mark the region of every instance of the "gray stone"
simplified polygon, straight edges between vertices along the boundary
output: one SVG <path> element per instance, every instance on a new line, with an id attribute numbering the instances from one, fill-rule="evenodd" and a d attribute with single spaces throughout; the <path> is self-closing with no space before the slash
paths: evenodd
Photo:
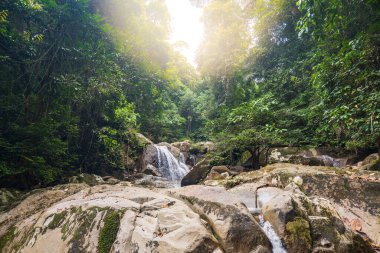
<path id="1" fill-rule="evenodd" d="M 158 169 L 154 166 L 150 164 L 148 164 L 146 168 L 141 172 L 148 175 L 158 176 L 156 177 L 161 177 L 161 175 Z"/>
<path id="2" fill-rule="evenodd" d="M 213 187 L 194 185 L 182 188 L 171 192 L 176 197 L 187 201 L 191 204 L 192 208 L 203 216 L 207 218 L 223 249 L 227 253 L 237 253 L 254 252 L 261 246 L 260 252 L 270 252 L 271 246 L 267 238 L 259 225 L 252 216 L 246 206 L 242 204 L 238 194 L 231 193 L 219 187 Z"/>
<path id="3" fill-rule="evenodd" d="M 185 186 L 190 185 L 197 184 L 206 178 L 206 177 L 210 171 L 211 167 L 208 164 L 208 160 L 206 159 L 204 159 L 201 161 L 193 167 L 189 173 L 183 178 L 181 182 L 181 186 Z"/>

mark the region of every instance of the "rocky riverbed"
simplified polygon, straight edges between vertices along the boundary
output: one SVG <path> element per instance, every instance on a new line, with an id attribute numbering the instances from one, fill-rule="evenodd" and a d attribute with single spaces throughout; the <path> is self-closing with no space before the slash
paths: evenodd
<path id="1" fill-rule="evenodd" d="M 316 167 L 288 164 L 275 164 L 253 172 L 234 173 L 219 177 L 210 178 L 202 183 L 179 188 L 157 188 L 152 184 L 135 184 L 128 182 L 100 182 L 94 186 L 81 183 L 63 185 L 33 192 L 18 204 L 0 215 L 0 252 L 33 252 L 37 253 L 64 252 L 187 252 L 273 252 L 273 238 L 263 228 L 263 221 L 270 225 L 286 252 L 377 252 L 380 241 L 380 224 L 379 220 L 380 202 L 380 176 L 378 172 L 351 172 L 329 167 Z"/>

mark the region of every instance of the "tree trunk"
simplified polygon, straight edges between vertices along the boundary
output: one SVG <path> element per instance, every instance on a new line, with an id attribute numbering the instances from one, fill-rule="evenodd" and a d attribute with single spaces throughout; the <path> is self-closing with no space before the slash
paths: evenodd
<path id="1" fill-rule="evenodd" d="M 260 168 L 259 159 L 260 151 L 259 153 L 259 149 L 260 148 L 256 147 L 248 151 L 251 153 L 252 159 L 252 169 L 255 170 L 259 169 Z"/>
<path id="2" fill-rule="evenodd" d="M 265 149 L 265 165 L 267 165 L 269 161 L 269 152 L 270 148 L 269 147 Z"/>

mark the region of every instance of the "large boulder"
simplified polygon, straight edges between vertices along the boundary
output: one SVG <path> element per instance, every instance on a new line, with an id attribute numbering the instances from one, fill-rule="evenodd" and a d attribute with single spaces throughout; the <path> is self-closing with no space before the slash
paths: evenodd
<path id="1" fill-rule="evenodd" d="M 231 193 L 219 187 L 212 187 L 197 185 L 193 185 L 176 190 L 171 192 L 173 195 L 190 203 L 193 209 L 195 210 L 208 220 L 209 224 L 219 240 L 222 248 L 226 253 L 270 252 L 271 246 L 269 241 L 260 226 L 252 216 L 237 194 Z"/>
<path id="2" fill-rule="evenodd" d="M 291 156 L 288 161 L 289 163 L 305 165 L 316 166 L 324 166 L 325 164 L 323 159 L 318 157 L 309 157 L 298 155 L 293 155 L 295 156 Z"/>
<path id="3" fill-rule="evenodd" d="M 190 185 L 197 184 L 206 178 L 206 177 L 210 171 L 211 167 L 209 166 L 208 161 L 207 159 L 203 159 L 203 160 L 196 164 L 191 170 L 181 181 L 181 186 L 185 186 Z"/>
<path id="4" fill-rule="evenodd" d="M 104 182 L 103 178 L 101 176 L 94 174 L 81 173 L 81 174 L 69 178 L 69 183 L 85 183 L 91 186 L 97 185 L 99 184 L 103 184 Z"/>
<path id="5" fill-rule="evenodd" d="M 151 164 L 155 166 L 156 158 L 156 151 L 154 145 L 154 143 L 149 139 L 143 135 L 137 132 L 136 137 L 139 145 L 143 150 L 138 159 L 136 163 L 136 171 L 134 172 L 140 172 L 144 170 L 147 166 L 149 164 Z"/>
<path id="6" fill-rule="evenodd" d="M 18 202 L 22 197 L 23 196 L 23 192 L 17 190 L 11 189 L 0 188 L 0 211 L 4 210 Z"/>
<path id="7" fill-rule="evenodd" d="M 289 164 L 274 164 L 257 171 L 241 173 L 238 177 L 243 187 L 247 182 L 264 185 L 270 185 L 298 193 L 302 192 L 309 198 L 314 197 L 318 197 L 320 203 L 311 204 L 304 195 L 298 206 L 305 206 L 303 210 L 319 209 L 312 212 L 306 212 L 306 215 L 301 215 L 301 219 L 311 215 L 312 216 L 330 217 L 330 214 L 326 214 L 326 210 L 335 210 L 337 219 L 341 220 L 340 225 L 343 221 L 345 227 L 351 228 L 360 227 L 360 233 L 368 237 L 371 242 L 375 245 L 380 245 L 380 225 L 377 220 L 380 214 L 380 197 L 378 193 L 380 190 L 380 172 L 348 170 L 328 167 L 318 167 Z M 287 185 L 297 177 L 302 178 L 301 190 L 294 190 L 298 186 L 294 183 L 291 185 Z M 306 224 L 299 220 L 293 227 L 297 227 Z M 351 243 L 360 244 L 359 242 L 352 242 L 353 239 L 359 239 L 354 235 L 350 237 Z M 292 193 L 292 203 L 296 199 Z M 280 203 L 278 199 L 273 205 Z M 309 205 L 305 205 L 301 203 L 309 203 Z M 291 230 L 292 226 L 287 226 Z M 321 201 L 325 199 L 328 201 Z"/>
<path id="8" fill-rule="evenodd" d="M 267 160 L 268 158 L 268 163 L 270 163 L 289 162 L 290 159 L 294 157 L 304 157 L 309 156 L 307 157 L 319 155 L 318 154 L 317 150 L 312 148 L 308 149 L 309 148 L 289 147 L 279 147 L 277 148 L 273 148 L 269 149 Z M 266 158 L 264 153 L 260 158 L 261 161 L 264 161 Z"/>
<path id="9" fill-rule="evenodd" d="M 334 158 L 327 155 L 315 156 L 308 156 L 294 155 L 296 156 L 291 156 L 288 161 L 289 163 L 306 165 L 313 166 L 322 166 L 337 167 L 341 168 L 346 166 L 348 159 L 349 158 Z"/>
<path id="10" fill-rule="evenodd" d="M 294 219 L 295 215 L 295 210 L 293 205 L 292 194 L 277 188 L 274 188 L 278 191 L 273 191 L 270 186 L 270 188 L 261 188 L 258 192 L 258 197 L 264 199 L 259 202 L 259 208 L 261 206 L 264 219 L 269 221 L 279 236 L 284 237 L 285 235 L 285 229 L 286 223 Z M 261 196 L 264 195 L 265 197 Z"/>
<path id="11" fill-rule="evenodd" d="M 334 243 L 339 241 L 339 233 L 331 219 L 327 217 L 319 216 L 309 216 L 309 222 L 310 226 L 311 238 L 313 245 L 315 245 L 316 249 L 321 252 L 332 252 L 330 253 L 336 252 L 339 250 L 341 250 L 338 245 L 335 250 Z"/>
<path id="12" fill-rule="evenodd" d="M 202 160 L 206 158 L 206 154 L 215 150 L 215 144 L 212 142 L 209 141 L 205 142 L 191 143 L 188 157 L 187 162 L 189 164 L 192 166 L 194 166 Z"/>
<path id="13" fill-rule="evenodd" d="M 2 237 L 10 231 L 12 231 L 14 224 L 26 222 L 29 218 L 39 214 L 40 212 L 49 207 L 55 203 L 76 193 L 84 189 L 89 188 L 88 184 L 67 184 L 65 185 L 61 185 L 47 189 L 38 189 L 24 195 L 24 200 L 16 206 L 10 210 L 4 213 L 0 213 L 0 242 Z M 0 249 L 0 252 L 5 252 Z M 5 244 L 0 244 L 2 246 Z"/>
<path id="14" fill-rule="evenodd" d="M 191 144 L 189 152 L 192 154 L 205 154 L 214 150 L 215 150 L 215 144 L 212 142 L 209 141 L 205 142 L 200 142 Z"/>
<path id="15" fill-rule="evenodd" d="M 160 142 L 162 143 L 157 144 L 157 146 L 166 146 L 171 153 L 172 153 L 175 158 L 180 159 L 180 155 L 181 153 L 180 149 L 170 144 L 165 142 Z"/>
<path id="16" fill-rule="evenodd" d="M 179 149 L 181 151 L 179 152 L 188 153 L 190 151 L 190 147 L 191 145 L 189 141 L 184 141 L 180 142 L 176 142 L 171 144 L 173 146 Z"/>
<path id="17" fill-rule="evenodd" d="M 348 164 L 352 164 L 356 158 L 354 155 L 345 153 L 341 154 L 340 150 L 335 150 L 327 148 L 314 148 L 292 147 L 278 147 L 276 148 L 270 148 L 267 152 L 263 152 L 260 156 L 260 164 L 264 165 L 268 164 L 289 162 L 288 163 L 307 165 L 314 166 L 325 166 L 344 167 Z M 242 163 L 245 166 L 249 166 L 251 163 L 251 156 L 247 154 L 247 155 Z"/>
<path id="18" fill-rule="evenodd" d="M 378 153 L 374 153 L 366 157 L 363 161 L 358 163 L 358 164 L 360 167 L 360 169 L 367 170 L 380 171 L 380 157 Z"/>
<path id="19" fill-rule="evenodd" d="M 158 176 L 156 177 L 161 177 L 161 174 L 158 169 L 154 166 L 150 164 L 149 163 L 146 167 L 146 168 L 143 169 L 142 173 L 147 175 Z"/>
<path id="20" fill-rule="evenodd" d="M 183 157 L 182 157 L 185 163 L 188 164 L 193 165 L 195 164 L 191 164 L 190 149 L 191 145 L 190 141 L 186 140 L 186 141 L 172 143 L 171 146 L 172 146 L 178 149 L 181 153 Z"/>
<path id="21" fill-rule="evenodd" d="M 285 190 L 278 189 L 274 191 L 273 187 L 263 188 L 259 189 L 258 195 L 266 194 L 262 208 L 263 218 L 270 222 L 276 232 L 284 242 L 289 252 L 299 253 L 316 252 L 350 252 L 351 249 L 354 252 L 374 252 L 370 245 L 352 231 L 349 226 L 345 226 L 343 221 L 331 203 L 327 199 L 316 197 L 310 198 L 300 191 L 294 182 L 291 186 L 287 186 Z"/>
<path id="22" fill-rule="evenodd" d="M 227 166 L 213 166 L 210 171 L 206 178 L 206 180 L 224 179 L 232 175 L 236 175 L 239 174 L 239 173 L 235 171 L 231 171 Z"/>
<path id="23" fill-rule="evenodd" d="M 153 145 L 155 144 L 147 144 L 146 146 L 145 144 L 143 151 L 138 160 L 137 167 L 138 172 L 141 172 L 145 170 L 149 164 L 156 167 L 158 166 L 157 163 L 157 151 L 155 146 Z"/>
<path id="24" fill-rule="evenodd" d="M 149 144 L 153 144 L 153 142 L 145 136 L 143 134 L 139 133 L 137 133 L 136 136 L 138 142 L 140 146 L 145 146 Z"/>
<path id="25" fill-rule="evenodd" d="M 160 252 L 267 253 L 284 246 L 288 252 L 298 253 L 343 252 L 373 253 L 378 244 L 380 232 L 378 221 L 379 213 L 379 195 L 380 173 L 358 170 L 344 170 L 328 167 L 285 164 L 276 164 L 257 170 L 222 179 L 209 180 L 209 184 L 214 186 L 194 185 L 180 188 L 160 189 L 159 178 L 142 174 L 140 179 L 134 181 L 140 187 L 132 187 L 130 182 L 121 182 L 115 185 L 102 184 L 91 187 L 86 184 L 69 184 L 32 192 L 14 208 L 0 214 L 0 252 L 24 252 L 28 253 L 53 252 Z M 218 168 L 214 170 L 225 173 L 225 168 Z M 170 182 L 161 179 L 162 186 Z M 156 184 L 148 184 L 148 179 Z M 151 190 L 141 187 L 148 186 Z M 228 189 L 220 186 L 227 185 Z"/>
<path id="26" fill-rule="evenodd" d="M 129 187 L 104 185 L 85 189 L 51 206 L 44 206 L 42 210 L 37 212 L 21 221 L 5 220 L 7 214 L 0 215 L 0 222 L 12 223 L 11 229 L 1 232 L 2 252 L 24 252 L 28 253 L 69 252 L 117 252 L 121 253 L 138 252 L 213 252 L 219 248 L 218 242 L 211 232 L 207 229 L 199 215 L 190 209 L 185 203 L 162 194 L 156 193 L 146 189 Z"/>

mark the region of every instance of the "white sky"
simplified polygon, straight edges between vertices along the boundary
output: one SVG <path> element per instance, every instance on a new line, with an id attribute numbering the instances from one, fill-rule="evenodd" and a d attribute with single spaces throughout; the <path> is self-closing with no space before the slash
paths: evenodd
<path id="1" fill-rule="evenodd" d="M 196 66 L 195 57 L 196 51 L 202 39 L 203 33 L 203 25 L 200 19 L 202 14 L 202 9 L 196 7 L 192 5 L 189 0 L 165 0 L 169 10 L 171 17 L 171 21 L 172 33 L 170 38 L 170 42 L 174 43 L 178 41 L 184 41 L 188 46 L 188 48 L 181 48 L 180 52 L 185 56 L 192 65 Z"/>

